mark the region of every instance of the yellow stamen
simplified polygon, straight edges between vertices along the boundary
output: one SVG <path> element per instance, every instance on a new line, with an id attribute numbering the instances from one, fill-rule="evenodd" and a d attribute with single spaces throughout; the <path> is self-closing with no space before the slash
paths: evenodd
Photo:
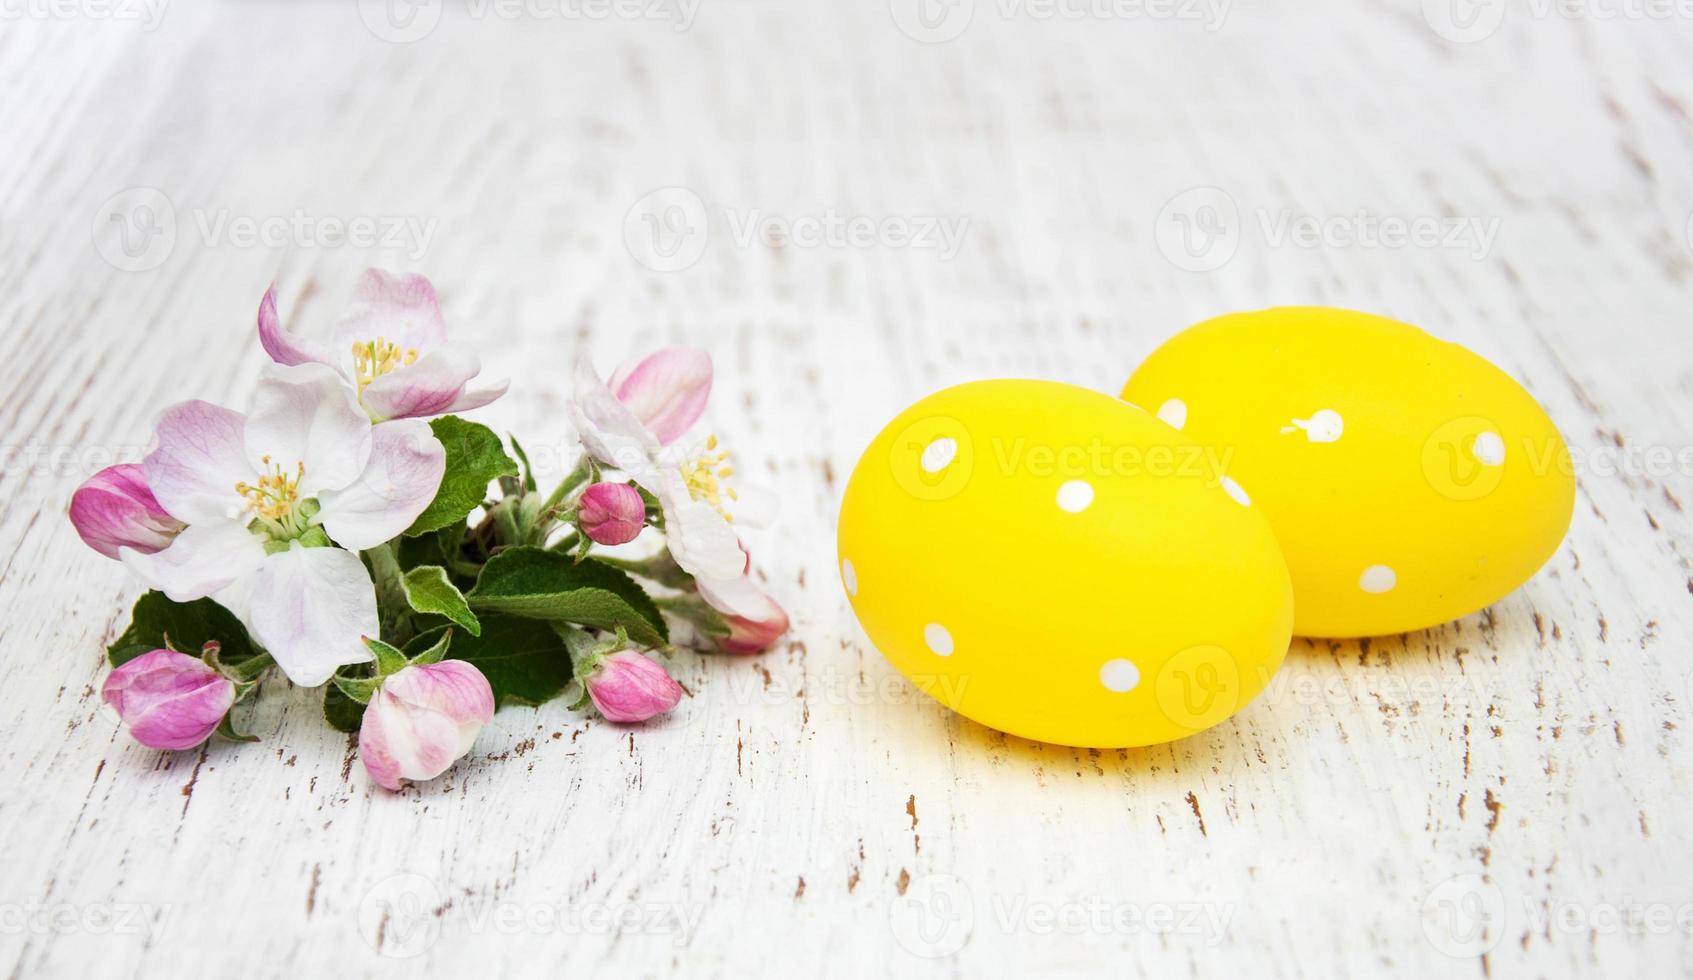
<path id="1" fill-rule="evenodd" d="M 294 474 L 286 474 L 280 466 L 273 467 L 270 473 L 259 477 L 257 486 L 242 480 L 235 485 L 236 492 L 247 500 L 251 511 L 258 517 L 266 521 L 279 522 L 288 518 L 299 501 L 299 486 L 304 473 L 304 463 L 300 462 Z M 263 465 L 271 466 L 269 455 L 261 458 Z"/>
<path id="2" fill-rule="evenodd" d="M 355 342 L 351 348 L 354 364 L 355 376 L 360 394 L 374 380 L 399 368 L 415 363 L 419 355 L 415 348 L 402 348 L 378 336 L 375 340 Z"/>
<path id="3" fill-rule="evenodd" d="M 706 444 L 706 453 L 682 466 L 681 471 L 686 486 L 692 498 L 707 502 L 729 522 L 733 520 L 724 503 L 725 498 L 731 501 L 738 499 L 733 489 L 723 485 L 721 481 L 734 474 L 733 467 L 727 463 L 730 455 L 727 450 L 717 451 L 717 437 L 713 434 L 708 437 Z"/>

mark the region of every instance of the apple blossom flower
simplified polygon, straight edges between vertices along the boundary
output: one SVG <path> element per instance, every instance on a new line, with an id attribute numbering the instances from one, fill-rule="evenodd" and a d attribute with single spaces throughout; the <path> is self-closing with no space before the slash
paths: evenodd
<path id="1" fill-rule="evenodd" d="M 473 389 L 469 384 L 480 374 L 480 359 L 470 349 L 449 343 L 434 288 L 426 276 L 395 275 L 371 268 L 361 277 L 352 303 L 337 323 L 332 344 L 300 338 L 284 327 L 278 314 L 274 284 L 262 300 L 257 320 L 261 344 L 276 363 L 289 366 L 320 362 L 335 369 L 355 389 L 359 402 L 373 421 L 427 417 L 481 407 L 504 395 L 509 383 L 504 380 Z"/>
<path id="2" fill-rule="evenodd" d="M 84 542 L 106 557 L 116 559 L 120 548 L 127 547 L 143 553 L 153 553 L 166 548 L 184 526 L 160 506 L 147 484 L 143 468 L 139 463 L 113 465 L 99 471 L 73 493 L 70 506 L 70 519 Z"/>
<path id="3" fill-rule="evenodd" d="M 491 720 L 495 707 L 492 689 L 483 674 L 467 661 L 444 660 L 433 663 L 412 663 L 384 679 L 364 713 L 359 736 L 359 754 L 372 780 L 386 789 L 399 791 L 402 780 L 427 781 L 440 775 L 469 750 L 483 725 Z"/>
<path id="4" fill-rule="evenodd" d="M 116 711 L 134 738 L 145 746 L 163 750 L 182 750 L 201 744 L 215 731 L 236 699 L 235 683 L 198 658 L 167 649 L 156 649 L 123 663 L 108 676 L 102 688 L 102 699 Z"/>
<path id="5" fill-rule="evenodd" d="M 293 683 L 308 687 L 324 683 L 339 666 L 371 659 L 360 635 L 378 633 L 376 601 L 369 573 L 354 552 L 379 545 L 402 533 L 432 501 L 445 471 L 445 451 L 424 421 L 403 421 L 374 427 L 333 371 L 319 364 L 267 368 L 248 416 L 198 400 L 167 408 L 157 425 L 155 445 L 142 464 L 147 483 L 163 510 L 187 526 L 162 550 L 152 552 L 125 546 L 118 549 L 122 561 L 151 587 L 182 603 L 231 589 L 244 598 L 246 624 Z"/>
<path id="6" fill-rule="evenodd" d="M 582 683 L 594 705 L 607 720 L 615 722 L 641 722 L 672 710 L 680 700 L 682 689 L 668 674 L 662 665 L 634 650 L 623 649 L 589 657 L 579 668 Z"/>
<path id="7" fill-rule="evenodd" d="M 726 450 L 719 450 L 714 436 L 707 439 L 701 452 L 687 452 L 677 442 L 703 411 L 711 380 L 709 355 L 696 351 L 667 348 L 616 373 L 612 386 L 603 381 L 586 358 L 578 360 L 571 412 L 583 445 L 594 459 L 623 472 L 660 500 L 668 548 L 682 569 L 699 578 L 734 579 L 746 565 L 732 521 L 759 527 L 766 516 L 767 495 L 728 485 L 734 473 Z"/>
<path id="8" fill-rule="evenodd" d="M 730 631 L 726 637 L 719 637 L 716 644 L 728 653 L 747 654 L 762 652 L 772 646 L 790 628 L 790 621 L 783 608 L 756 585 L 747 573 L 738 578 L 726 580 L 696 579 L 696 585 L 701 597 L 720 614 Z"/>
<path id="9" fill-rule="evenodd" d="M 577 523 L 583 534 L 596 543 L 609 546 L 628 543 L 638 536 L 645 524 L 645 503 L 637 489 L 625 483 L 596 483 L 586 488 L 579 499 Z"/>

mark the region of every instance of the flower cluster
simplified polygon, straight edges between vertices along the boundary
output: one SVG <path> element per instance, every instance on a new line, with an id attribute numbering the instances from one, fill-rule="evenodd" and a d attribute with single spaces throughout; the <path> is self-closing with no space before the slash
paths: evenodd
<path id="1" fill-rule="evenodd" d="M 769 518 L 772 498 L 736 481 L 729 453 L 712 437 L 688 437 L 709 402 L 713 364 L 705 352 L 671 349 L 651 354 L 603 380 L 584 357 L 578 367 L 570 411 L 582 449 L 577 466 L 544 495 L 519 444 L 457 415 L 499 399 L 507 384 L 481 384 L 476 353 L 449 340 L 434 290 L 427 278 L 370 270 L 328 340 L 307 339 L 283 326 L 273 290 L 260 303 L 257 333 L 269 358 L 246 412 L 191 400 L 164 410 L 145 458 L 99 471 L 73 494 L 69 517 L 89 547 L 122 563 L 150 589 L 113 647 L 103 697 L 139 742 L 165 751 L 196 747 L 214 734 L 245 741 L 230 711 L 259 692 L 273 667 L 300 687 L 321 688 L 326 721 L 357 736 L 361 756 L 372 781 L 388 789 L 438 776 L 469 750 L 499 704 L 539 703 L 570 694 L 612 722 L 639 723 L 672 710 L 684 693 L 657 658 L 681 646 L 743 654 L 768 649 L 789 627 L 787 615 L 756 583 L 738 530 Z"/>

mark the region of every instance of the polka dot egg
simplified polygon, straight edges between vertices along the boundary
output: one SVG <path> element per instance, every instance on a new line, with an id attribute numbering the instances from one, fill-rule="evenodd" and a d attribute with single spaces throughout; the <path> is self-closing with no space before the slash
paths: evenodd
<path id="1" fill-rule="evenodd" d="M 1099 392 L 1045 381 L 1005 380 L 965 384 L 926 397 L 895 418 L 864 451 L 845 488 L 838 531 L 841 582 L 860 623 L 878 650 L 919 689 L 976 722 L 1014 735 L 1071 746 L 1126 747 L 1166 742 L 1208 728 L 1242 709 L 1268 682 L 1286 654 L 1292 627 L 1292 591 L 1285 563 L 1247 482 L 1224 472 L 1217 457 L 1152 415 Z"/>
<path id="2" fill-rule="evenodd" d="M 1575 485 L 1567 449 L 1552 423 L 1531 396 L 1502 371 L 1471 352 L 1395 320 L 1340 309 L 1285 308 L 1222 316 L 1190 328 L 1161 346 L 1132 375 L 1121 395 L 1228 460 L 1228 473 L 1246 487 L 1276 530 L 1295 584 L 1297 633 L 1333 637 L 1380 635 L 1429 627 L 1480 610 L 1522 585 L 1556 551 L 1572 519 Z"/>

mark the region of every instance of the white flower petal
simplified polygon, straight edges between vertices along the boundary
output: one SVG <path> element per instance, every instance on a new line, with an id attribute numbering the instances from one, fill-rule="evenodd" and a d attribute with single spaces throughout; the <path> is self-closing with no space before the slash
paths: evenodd
<path id="1" fill-rule="evenodd" d="M 245 431 L 246 452 L 251 466 L 265 473 L 278 466 L 290 477 L 297 465 L 304 464 L 299 489 L 301 498 L 316 496 L 320 491 L 338 489 L 353 483 L 365 469 L 371 450 L 371 422 L 357 402 L 351 388 L 332 368 L 316 363 L 291 366 L 269 365 L 259 381 Z"/>
<path id="2" fill-rule="evenodd" d="M 749 575 L 743 574 L 731 579 L 696 578 L 696 585 L 701 596 L 712 608 L 722 613 L 754 621 L 762 621 L 782 613 L 781 608 L 766 594 L 756 586 Z"/>
<path id="3" fill-rule="evenodd" d="M 354 554 L 336 547 L 307 548 L 297 544 L 289 550 L 268 556 L 253 577 L 248 624 L 261 645 L 265 647 L 292 682 L 303 687 L 321 686 L 341 666 L 373 659 L 361 637 L 378 635 L 379 625 L 374 588 L 364 565 Z"/>
<path id="4" fill-rule="evenodd" d="M 156 426 L 155 446 L 142 463 L 147 485 L 160 505 L 175 518 L 186 523 L 230 519 L 244 508 L 245 502 L 235 490 L 236 484 L 255 476 L 244 451 L 243 436 L 246 419 L 241 413 L 202 401 L 186 401 L 164 410 Z"/>
<path id="5" fill-rule="evenodd" d="M 353 299 L 337 324 L 335 334 L 339 350 L 348 351 L 354 342 L 367 342 L 383 339 L 404 349 L 411 348 L 423 353 L 446 342 L 446 330 L 434 287 L 427 277 L 417 274 L 393 274 L 370 268 L 362 276 L 356 288 Z"/>
<path id="6" fill-rule="evenodd" d="M 737 535 L 723 515 L 707 502 L 692 499 L 679 472 L 667 471 L 662 475 L 658 494 L 665 518 L 665 536 L 669 551 L 680 567 L 697 578 L 714 579 L 730 579 L 740 577 L 746 566 L 746 555 L 741 549 Z"/>
<path id="7" fill-rule="evenodd" d="M 651 492 L 658 492 L 654 458 L 661 448 L 658 440 L 645 427 L 631 409 L 617 398 L 596 373 L 584 355 L 577 362 L 573 395 L 569 406 L 572 420 L 584 446 L 593 457 L 604 465 L 623 471 Z"/>
<path id="8" fill-rule="evenodd" d="M 174 602 L 188 602 L 210 595 L 230 585 L 258 568 L 265 558 L 263 540 L 249 531 L 239 521 L 216 520 L 192 525 L 179 534 L 165 550 L 149 554 L 126 547 L 119 550 L 120 559 L 149 587 L 165 593 Z"/>
<path id="9" fill-rule="evenodd" d="M 433 500 L 445 472 L 445 450 L 425 422 L 408 420 L 383 423 L 374 428 L 370 461 L 360 478 L 344 489 L 319 493 L 322 508 L 315 519 L 338 544 L 355 552 L 383 543 L 405 531 Z"/>
<path id="10" fill-rule="evenodd" d="M 773 524 L 780 507 L 780 496 L 775 492 L 763 486 L 736 482 L 733 486 L 736 497 L 728 504 L 736 526 L 752 528 L 765 528 Z"/>
<path id="11" fill-rule="evenodd" d="M 506 394 L 511 383 L 507 378 L 474 388 L 467 387 L 445 411 L 445 413 L 457 413 L 469 411 L 489 404 Z"/>

